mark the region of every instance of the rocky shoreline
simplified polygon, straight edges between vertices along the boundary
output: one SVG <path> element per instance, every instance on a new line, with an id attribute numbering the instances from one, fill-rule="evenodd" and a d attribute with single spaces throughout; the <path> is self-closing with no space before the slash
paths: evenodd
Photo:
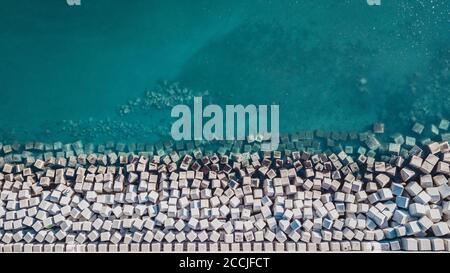
<path id="1" fill-rule="evenodd" d="M 261 151 L 261 138 L 252 137 L 242 142 L 165 142 L 157 145 L 109 143 L 95 145 L 78 142 L 66 144 L 59 142 L 48 144 L 37 142 L 2 144 L 0 148 L 0 183 L 1 187 L 0 228 L 0 252 L 82 252 L 211 251 L 299 251 L 450 251 L 450 182 L 450 148 L 447 134 L 438 132 L 448 130 L 448 122 L 443 121 L 432 129 L 431 135 L 418 141 L 412 136 L 394 135 L 389 143 L 379 140 L 384 132 L 384 124 L 376 123 L 371 132 L 349 134 L 329 133 L 321 131 L 283 135 L 278 151 Z M 411 134 L 418 137 L 423 133 L 424 125 L 414 124 Z"/>

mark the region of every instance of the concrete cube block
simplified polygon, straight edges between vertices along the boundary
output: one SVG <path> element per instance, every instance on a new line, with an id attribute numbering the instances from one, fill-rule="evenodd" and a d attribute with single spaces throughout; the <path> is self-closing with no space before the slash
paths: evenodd
<path id="1" fill-rule="evenodd" d="M 448 223 L 444 222 L 441 222 L 433 224 L 431 228 L 434 235 L 439 237 L 444 236 L 450 233 L 450 229 L 449 228 Z"/>
<path id="2" fill-rule="evenodd" d="M 426 238 L 419 238 L 417 239 L 418 243 L 418 250 L 423 251 L 431 251 L 432 249 L 431 243 L 430 239 Z"/>
<path id="3" fill-rule="evenodd" d="M 418 243 L 417 239 L 411 238 L 402 238 L 401 241 L 402 250 L 409 251 L 418 251 Z"/>
<path id="4" fill-rule="evenodd" d="M 444 251 L 445 249 L 444 240 L 440 238 L 433 238 L 431 239 L 430 239 L 433 252 L 434 251 Z"/>

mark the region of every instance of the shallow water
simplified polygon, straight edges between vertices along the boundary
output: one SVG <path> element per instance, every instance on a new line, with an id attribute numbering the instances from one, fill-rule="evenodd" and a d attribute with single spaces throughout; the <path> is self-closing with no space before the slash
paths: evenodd
<path id="1" fill-rule="evenodd" d="M 82 0 L 82 6 L 70 7 L 64 1 L 4 0 L 0 9 L 0 98 L 0 132 L 1 140 L 74 141 L 80 139 L 90 141 L 150 142 L 167 137 L 173 120 L 170 116 L 171 105 L 146 104 L 148 90 L 165 95 L 167 90 L 156 87 L 164 81 L 188 89 L 182 102 L 191 103 L 193 95 L 204 95 L 204 100 L 217 104 L 280 104 L 281 132 L 318 129 L 344 131 L 363 131 L 378 121 L 384 122 L 388 132 L 399 131 L 407 135 L 414 119 L 427 124 L 438 123 L 440 118 L 450 118 L 450 86 L 449 73 L 450 51 L 450 3 L 446 1 L 382 1 L 381 6 L 368 6 L 365 0 L 342 1 L 327 0 L 311 1 L 195 1 L 195 6 L 188 1 L 154 1 Z"/>

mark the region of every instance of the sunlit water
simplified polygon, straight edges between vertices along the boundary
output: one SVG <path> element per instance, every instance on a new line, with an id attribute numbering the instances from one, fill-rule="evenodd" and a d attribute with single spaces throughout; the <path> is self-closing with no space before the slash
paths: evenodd
<path id="1" fill-rule="evenodd" d="M 169 137 L 171 122 L 170 109 L 177 99 L 167 105 L 149 101 L 160 93 L 169 97 L 168 90 L 157 86 L 178 82 L 179 89 L 186 88 L 181 102 L 191 104 L 193 95 L 203 95 L 206 102 L 217 104 L 280 104 L 281 132 L 319 129 L 341 131 L 363 131 L 378 121 L 384 122 L 388 132 L 409 132 L 414 119 L 427 124 L 438 123 L 440 118 L 450 118 L 450 87 L 449 72 L 450 50 L 450 2 L 446 0 L 422 1 L 382 1 L 382 6 L 368 6 L 365 0 L 259 1 L 160 1 L 83 0 L 80 7 L 69 7 L 64 0 L 3 0 L 0 9 L 0 129 L 1 141 L 74 141 L 79 139 L 95 142 L 110 140 L 128 142 L 150 142 Z"/>

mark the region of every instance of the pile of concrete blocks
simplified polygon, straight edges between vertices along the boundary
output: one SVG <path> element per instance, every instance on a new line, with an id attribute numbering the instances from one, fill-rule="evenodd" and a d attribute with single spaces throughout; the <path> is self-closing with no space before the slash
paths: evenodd
<path id="1" fill-rule="evenodd" d="M 409 139 L 405 142 L 398 135 L 383 153 L 373 151 L 383 146 L 371 133 L 362 138 L 372 150 L 359 149 L 353 156 L 353 148 L 317 153 L 294 149 L 296 136 L 288 137 L 282 151 L 254 151 L 248 147 L 239 152 L 235 150 L 207 152 L 198 145 L 167 145 L 148 152 L 125 151 L 125 144 L 86 145 L 82 143 L 62 144 L 27 143 L 23 145 L 2 145 L 3 151 L 0 161 L 0 252 L 194 252 L 219 251 L 246 252 L 377 251 L 450 251 L 450 147 L 447 141 L 431 142 L 419 146 Z M 382 133 L 385 129 L 378 123 L 377 132 Z"/>

